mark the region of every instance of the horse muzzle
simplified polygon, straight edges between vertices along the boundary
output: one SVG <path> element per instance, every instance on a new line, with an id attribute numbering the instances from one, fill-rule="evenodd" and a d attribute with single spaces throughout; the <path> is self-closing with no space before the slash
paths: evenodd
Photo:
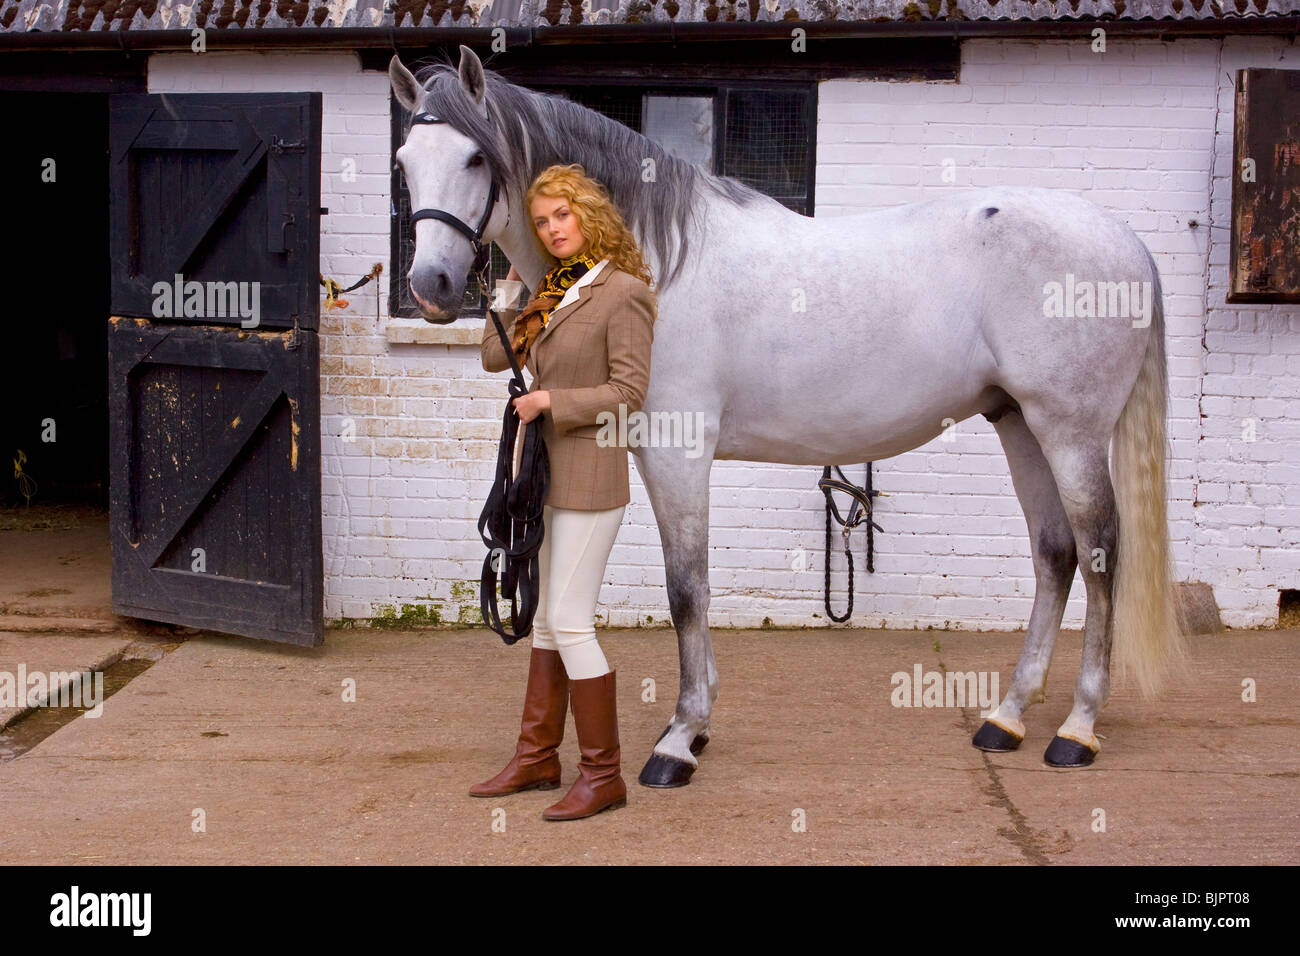
<path id="1" fill-rule="evenodd" d="M 413 298 L 423 318 L 431 324 L 444 325 L 454 322 L 459 316 L 459 307 L 463 297 L 463 289 L 460 295 L 452 296 L 449 289 L 450 283 L 444 273 L 433 277 L 429 272 L 417 273 L 413 271 L 408 277 L 408 284 Z"/>

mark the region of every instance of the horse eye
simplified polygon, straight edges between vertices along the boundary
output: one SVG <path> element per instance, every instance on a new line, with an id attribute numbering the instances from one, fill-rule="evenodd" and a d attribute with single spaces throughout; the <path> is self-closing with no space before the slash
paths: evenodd
<path id="1" fill-rule="evenodd" d="M 482 153 L 476 153 L 469 161 L 467 165 L 470 168 L 481 166 L 484 161 L 484 157 Z"/>

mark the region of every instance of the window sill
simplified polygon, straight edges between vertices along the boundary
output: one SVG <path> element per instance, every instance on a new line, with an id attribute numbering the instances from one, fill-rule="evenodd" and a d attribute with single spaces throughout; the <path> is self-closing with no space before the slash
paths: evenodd
<path id="1" fill-rule="evenodd" d="M 386 340 L 390 344 L 445 345 L 468 345 L 477 346 L 481 344 L 485 323 L 484 319 L 458 319 L 449 325 L 435 325 L 418 318 L 393 317 L 389 319 L 386 328 Z"/>

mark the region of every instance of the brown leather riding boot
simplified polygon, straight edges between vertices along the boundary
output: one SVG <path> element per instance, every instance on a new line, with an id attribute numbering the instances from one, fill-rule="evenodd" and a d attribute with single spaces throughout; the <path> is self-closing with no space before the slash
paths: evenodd
<path id="1" fill-rule="evenodd" d="M 567 820 L 583 818 L 607 809 L 619 808 L 626 805 L 626 787 L 620 772 L 620 748 L 618 735 L 615 672 L 611 672 L 598 677 L 570 682 L 570 694 L 580 751 L 579 776 L 563 799 L 543 812 L 543 817 L 548 820 Z"/>
<path id="2" fill-rule="evenodd" d="M 475 785 L 469 791 L 472 796 L 483 797 L 500 796 L 531 789 L 550 790 L 560 787 L 562 766 L 556 750 L 563 736 L 568 699 L 568 678 L 558 651 L 533 647 L 531 652 L 529 673 L 520 734 L 515 755 L 501 772 L 491 779 Z"/>

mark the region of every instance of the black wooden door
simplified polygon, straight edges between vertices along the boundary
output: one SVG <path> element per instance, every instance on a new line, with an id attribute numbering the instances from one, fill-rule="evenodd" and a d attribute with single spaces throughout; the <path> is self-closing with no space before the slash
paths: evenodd
<path id="1" fill-rule="evenodd" d="M 113 608 L 116 613 L 294 644 L 319 645 L 323 640 L 318 316 L 321 96 L 317 93 L 125 95 L 112 97 L 110 130 L 111 314 L 109 318 L 110 524 L 113 560 Z"/>

